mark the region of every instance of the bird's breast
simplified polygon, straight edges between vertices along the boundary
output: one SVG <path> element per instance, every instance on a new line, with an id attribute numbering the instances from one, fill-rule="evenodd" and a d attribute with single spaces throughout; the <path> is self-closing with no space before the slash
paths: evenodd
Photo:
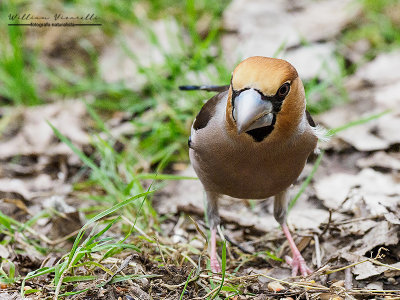
<path id="1" fill-rule="evenodd" d="M 308 139 L 300 140 L 292 146 L 280 144 L 274 145 L 267 144 L 254 147 L 250 147 L 244 143 L 231 140 L 223 131 L 219 132 L 217 128 L 213 131 L 197 133 L 195 147 L 189 151 L 191 161 L 194 168 L 205 189 L 238 198 L 255 199 L 263 199 L 274 195 L 289 187 L 298 177 L 303 169 L 308 156 L 315 147 L 315 143 L 306 141 Z"/>
<path id="2" fill-rule="evenodd" d="M 190 159 L 194 169 L 206 190 L 238 198 L 251 199 L 263 199 L 279 193 L 289 187 L 299 176 L 309 155 L 316 148 L 317 139 L 309 126 L 290 141 L 286 140 L 271 142 L 267 138 L 261 142 L 256 142 L 245 133 L 239 135 L 228 132 L 225 118 L 226 96 L 217 101 L 214 115 L 203 128 L 196 130 L 192 129 L 191 144 L 189 151 Z"/>

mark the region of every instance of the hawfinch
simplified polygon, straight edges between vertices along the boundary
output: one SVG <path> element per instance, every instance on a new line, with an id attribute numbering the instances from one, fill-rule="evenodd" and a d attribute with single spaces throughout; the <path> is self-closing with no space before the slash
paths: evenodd
<path id="1" fill-rule="evenodd" d="M 207 198 L 207 214 L 211 230 L 211 244 L 210 263 L 213 272 L 220 272 L 216 251 L 216 229 L 220 222 L 218 210 L 218 199 L 223 195 L 244 199 L 264 199 L 274 195 L 274 216 L 281 226 L 290 246 L 293 257 L 286 260 L 292 266 L 292 275 L 296 276 L 299 270 L 303 277 L 311 273 L 297 247 L 286 224 L 288 201 L 287 190 L 300 175 L 308 158 L 316 149 L 318 139 L 314 123 L 306 109 L 306 104 L 304 88 L 295 68 L 285 60 L 256 56 L 244 60 L 237 66 L 232 74 L 230 85 L 221 87 L 205 87 L 187 86 L 180 89 L 199 89 L 219 91 L 220 93 L 208 100 L 197 115 L 192 127 L 189 142 L 189 154 L 192 165 L 204 187 Z"/>

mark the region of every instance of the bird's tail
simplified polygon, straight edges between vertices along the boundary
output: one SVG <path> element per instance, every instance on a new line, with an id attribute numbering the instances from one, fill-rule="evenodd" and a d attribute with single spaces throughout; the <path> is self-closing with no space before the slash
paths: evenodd
<path id="1" fill-rule="evenodd" d="M 214 92 L 223 92 L 229 89 L 229 85 L 225 85 L 221 86 L 217 85 L 203 85 L 199 86 L 195 85 L 185 85 L 183 86 L 179 86 L 179 89 L 182 90 L 188 91 L 193 90 L 202 90 Z"/>

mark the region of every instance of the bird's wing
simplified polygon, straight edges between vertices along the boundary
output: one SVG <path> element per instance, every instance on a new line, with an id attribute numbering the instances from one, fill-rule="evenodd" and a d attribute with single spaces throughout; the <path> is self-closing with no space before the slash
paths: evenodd
<path id="1" fill-rule="evenodd" d="M 229 89 L 229 85 L 221 85 L 223 86 L 215 85 L 203 85 L 199 86 L 195 85 L 185 85 L 183 86 L 179 86 L 179 89 L 182 90 L 188 91 L 191 90 L 202 90 L 214 92 L 218 92 L 220 93 L 228 90 Z"/>
<path id="2" fill-rule="evenodd" d="M 311 115 L 308 111 L 307 109 L 306 111 L 306 117 L 308 122 L 310 126 L 315 127 L 316 127 L 316 125 Z"/>
<path id="3" fill-rule="evenodd" d="M 328 138 L 326 129 L 315 123 L 310 113 L 306 110 L 306 116 L 307 120 L 313 131 L 318 140 L 324 141 L 328 141 L 330 139 Z M 320 150 L 317 145 L 314 150 L 310 154 L 307 160 L 307 162 L 315 162 L 321 151 Z"/>
<path id="4" fill-rule="evenodd" d="M 227 93 L 226 91 L 223 92 L 218 94 L 209 99 L 203 106 L 202 108 L 196 117 L 196 118 L 193 124 L 193 128 L 194 130 L 198 130 L 203 128 L 206 127 L 211 118 L 213 117 L 216 111 L 216 106 Z"/>

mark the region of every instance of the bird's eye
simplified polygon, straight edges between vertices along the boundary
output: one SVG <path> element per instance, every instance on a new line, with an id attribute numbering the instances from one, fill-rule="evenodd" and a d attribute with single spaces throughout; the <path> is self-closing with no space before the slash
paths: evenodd
<path id="1" fill-rule="evenodd" d="M 277 93 L 280 98 L 284 98 L 288 93 L 290 89 L 290 85 L 289 83 L 285 83 L 279 88 L 278 93 Z"/>

